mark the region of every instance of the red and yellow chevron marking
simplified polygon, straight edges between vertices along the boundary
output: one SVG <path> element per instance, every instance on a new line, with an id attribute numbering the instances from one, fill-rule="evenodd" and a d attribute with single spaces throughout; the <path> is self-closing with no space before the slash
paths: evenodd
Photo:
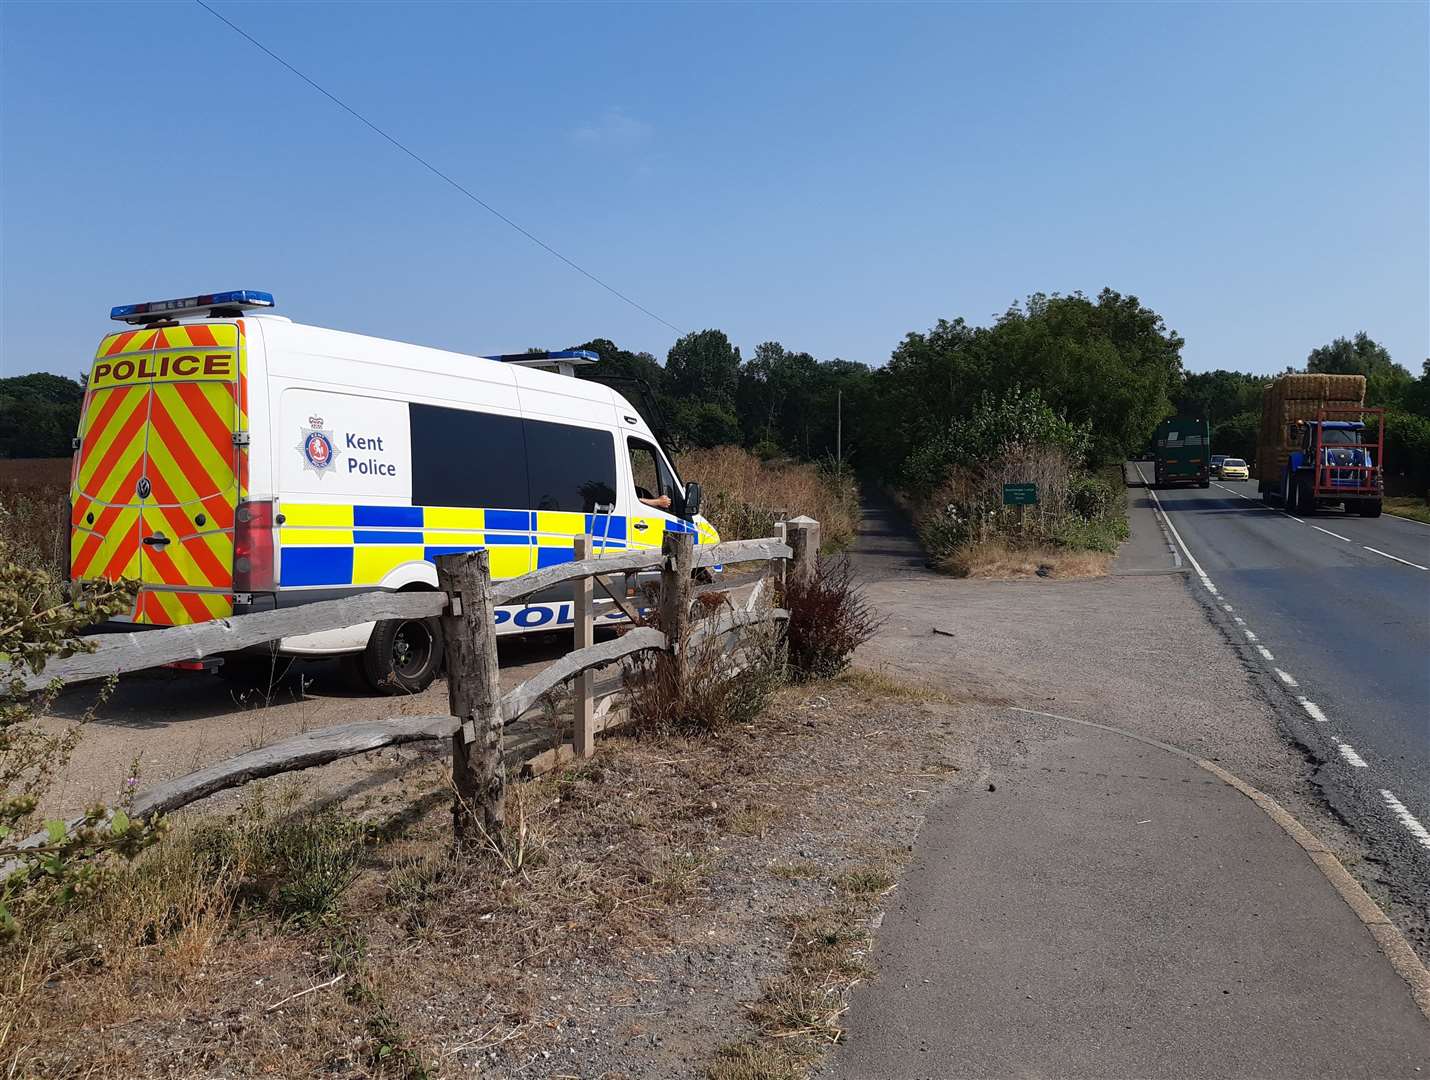
<path id="1" fill-rule="evenodd" d="M 246 430 L 246 371 L 241 323 L 221 323 L 163 327 L 112 334 L 101 343 L 90 378 L 81 433 L 81 450 L 73 471 L 71 565 L 73 578 L 137 578 L 143 584 L 133 616 L 137 622 L 184 624 L 232 614 L 233 527 L 236 504 L 247 488 L 247 451 L 233 445 L 233 432 Z M 162 532 L 168 543 L 146 545 L 141 541 Z M 140 479 L 149 480 L 147 497 L 138 495 Z"/>
<path id="2" fill-rule="evenodd" d="M 139 573 L 138 502 L 136 488 L 145 468 L 145 439 L 149 408 L 149 390 L 139 385 L 89 392 L 82 430 L 82 442 L 72 490 L 71 576 L 75 579 L 137 577 Z"/>
<path id="3" fill-rule="evenodd" d="M 132 616 L 135 622 L 162 625 L 181 625 L 226 617 L 232 614 L 232 597 L 224 594 L 172 590 L 146 587 L 140 590 Z"/>

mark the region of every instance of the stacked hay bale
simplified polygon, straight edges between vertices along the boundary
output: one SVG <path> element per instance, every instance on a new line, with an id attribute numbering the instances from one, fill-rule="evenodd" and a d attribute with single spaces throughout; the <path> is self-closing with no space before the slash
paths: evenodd
<path id="1" fill-rule="evenodd" d="M 1300 436 L 1297 421 L 1314 421 L 1322 408 L 1364 404 L 1366 381 L 1363 375 L 1335 374 L 1287 374 L 1276 379 L 1264 390 L 1261 430 L 1257 448 L 1257 474 L 1261 491 L 1276 487 L 1291 450 L 1299 444 Z"/>

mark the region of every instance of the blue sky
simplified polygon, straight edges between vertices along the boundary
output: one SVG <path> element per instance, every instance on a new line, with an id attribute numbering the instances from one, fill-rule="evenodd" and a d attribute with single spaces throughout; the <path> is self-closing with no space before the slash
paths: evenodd
<path id="1" fill-rule="evenodd" d="M 1333 337 L 1365 329 L 1415 372 L 1430 349 L 1430 11 L 1426 5 L 659 5 L 269 4 L 211 0 L 226 16 L 546 242 L 682 329 L 723 328 L 746 354 L 765 339 L 816 354 L 882 364 L 905 333 L 957 315 L 983 323 L 1028 292 L 1116 289 L 1138 295 L 1187 339 L 1187 368 L 1281 369 Z M 563 346 L 598 336 L 663 357 L 676 334 L 603 291 L 431 176 L 193 3 L 8 3 L 0 4 L 0 374 L 85 368 L 114 304 L 228 288 L 270 289 L 293 319 L 476 353 Z"/>

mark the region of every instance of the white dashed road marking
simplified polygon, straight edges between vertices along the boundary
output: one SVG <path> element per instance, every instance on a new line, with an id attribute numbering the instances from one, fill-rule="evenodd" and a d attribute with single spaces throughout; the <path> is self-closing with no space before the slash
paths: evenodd
<path id="1" fill-rule="evenodd" d="M 1424 566 L 1374 548 L 1362 544 L 1365 550 L 1415 568 L 1424 571 L 1430 571 L 1430 567 Z"/>
<path id="2" fill-rule="evenodd" d="M 1343 743 L 1339 743 L 1339 751 L 1343 759 L 1352 766 L 1361 768 L 1368 767 L 1367 763 L 1349 744 Z"/>
<path id="3" fill-rule="evenodd" d="M 1235 609 L 1221 597 L 1215 585 L 1194 556 L 1167 514 L 1155 492 L 1148 484 L 1147 489 L 1159 514 L 1177 545 L 1197 574 L 1202 584 L 1228 614 Z M 1380 793 L 1388 808 L 1422 846 L 1430 848 L 1430 832 L 1390 791 L 1382 789 Z M 1289 689 L 1299 688 L 1299 684 L 1294 676 L 1274 664 L 1275 657 L 1268 648 L 1258 643 L 1258 638 L 1241 616 L 1233 615 L 1233 621 L 1266 661 L 1281 682 Z M 1369 768 L 1368 762 L 1350 745 L 1332 736 L 1340 756 L 1352 768 Z M 1328 724 L 1330 719 L 1317 704 L 1303 695 L 1298 694 L 1294 696 L 1298 704 L 1315 723 Z M 1430 568 L 1362 544 L 1367 551 L 1424 571 Z M 1354 543 L 1350 538 L 1317 525 L 1310 525 L 1314 529 L 1345 543 Z M 1267 507 L 1300 524 L 1310 524 L 1280 508 Z M 1245 500 L 1251 497 L 1217 483 L 1218 487 Z M 1139 467 L 1137 471 L 1146 486 L 1146 479 Z"/>
<path id="4" fill-rule="evenodd" d="M 1390 790 L 1381 789 L 1380 793 L 1387 806 L 1404 827 L 1412 834 L 1421 846 L 1430 848 L 1430 832 Z"/>

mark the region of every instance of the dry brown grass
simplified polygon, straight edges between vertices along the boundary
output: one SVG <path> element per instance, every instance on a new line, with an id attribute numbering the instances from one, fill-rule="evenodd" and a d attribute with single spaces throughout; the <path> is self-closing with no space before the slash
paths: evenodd
<path id="1" fill-rule="evenodd" d="M 759 998 L 750 1027 L 709 1068 L 722 1080 L 800 1077 L 838 1035 L 846 990 L 865 973 L 869 916 L 892 880 L 884 825 L 852 813 L 832 825 L 823 811 L 831 797 L 866 809 L 873 796 L 904 806 L 903 779 L 870 777 L 848 767 L 882 681 L 855 678 L 781 692 L 764 715 L 711 736 L 604 737 L 591 761 L 509 788 L 506 856 L 452 859 L 449 785 L 435 762 L 365 808 L 365 826 L 308 812 L 312 782 L 263 785 L 268 812 L 245 803 L 228 815 L 198 817 L 116 876 L 100 905 L 33 928 L 23 945 L 0 953 L 0 1075 L 66 1077 L 237 1075 L 385 1077 L 513 1074 L 562 1044 L 573 1022 L 623 1024 L 627 1017 L 557 996 L 575 981 L 594 988 L 596 1003 L 656 998 L 651 1010 L 676 1018 L 685 990 L 681 946 L 723 924 L 728 898 L 766 871 L 761 897 L 782 896 L 766 915 L 752 912 L 742 934 L 771 916 L 788 936 L 788 971 L 743 996 Z M 907 701 L 882 738 L 901 770 L 917 769 L 926 751 L 907 731 L 924 712 Z M 356 879 L 328 857 L 350 851 L 357 836 Z M 294 867 L 315 881 L 295 890 Z M 730 1036 L 722 1027 L 701 1048 Z M 625 1037 L 602 1027 L 602 1041 Z"/>
<path id="2" fill-rule="evenodd" d="M 927 684 L 893 675 L 887 669 L 881 668 L 874 669 L 855 667 L 847 670 L 837 677 L 835 681 L 854 690 L 869 699 L 938 702 L 950 700 L 945 692 Z"/>
<path id="3" fill-rule="evenodd" d="M 893 868 L 883 861 L 857 866 L 835 876 L 830 882 L 833 902 L 789 915 L 783 921 L 788 937 L 788 971 L 766 982 L 759 998 L 749 1005 L 749 1019 L 757 1027 L 758 1036 L 721 1048 L 708 1071 L 709 1080 L 782 1080 L 804 1076 L 823 1051 L 843 1039 L 842 1017 L 847 1010 L 848 994 L 854 985 L 873 974 L 868 959 L 872 946 L 868 920 L 895 883 Z"/>
<path id="4" fill-rule="evenodd" d="M 293 890 L 251 861 L 274 846 L 262 828 L 245 843 L 225 844 L 220 837 L 244 830 L 245 811 L 225 819 L 202 818 L 117 874 L 99 905 L 37 926 L 0 959 L 0 1075 L 87 1076 L 185 1076 L 242 1062 L 256 1074 L 398 1077 L 447 1074 L 434 1068 L 478 1001 L 488 1039 L 514 1051 L 547 1037 L 543 971 L 572 963 L 582 970 L 618 954 L 670 945 L 673 921 L 704 909 L 711 851 L 732 837 L 763 837 L 783 816 L 753 759 L 766 752 L 766 736 L 755 724 L 712 739 L 610 737 L 589 762 L 510 788 L 505 857 L 449 858 L 450 817 L 446 780 L 435 771 L 396 815 L 367 828 L 357 877 L 333 909 L 306 921 L 278 917 L 274 904 Z M 275 1010 L 269 1006 L 340 975 L 342 980 Z M 289 853 L 285 866 L 313 867 L 306 849 Z M 323 836 L 302 834 L 319 854 L 331 846 Z M 450 1020 L 425 1027 L 433 1012 Z M 216 1022 L 225 1034 L 215 1043 L 210 1033 Z M 424 1030 L 414 1034 L 414 1016 L 424 1017 Z"/>
<path id="5" fill-rule="evenodd" d="M 0 459 L 0 539 L 23 564 L 48 571 L 61 579 L 67 576 L 69 552 L 69 513 L 68 494 L 70 458 L 47 459 Z"/>
<path id="6" fill-rule="evenodd" d="M 941 560 L 940 568 L 958 577 L 1001 579 L 1039 576 L 1064 580 L 1106 576 L 1113 558 L 1109 553 L 1040 546 L 1014 547 L 995 541 L 981 543 L 963 545 Z"/>
<path id="7" fill-rule="evenodd" d="M 723 539 L 744 539 L 771 535 L 775 522 L 804 514 L 820 522 L 822 546 L 825 550 L 838 550 L 852 543 L 859 521 L 858 494 L 851 476 L 839 480 L 815 465 L 791 461 L 766 461 L 740 447 L 730 446 L 686 451 L 680 458 L 683 478 L 701 482 L 705 492 L 705 515 L 720 531 Z"/>

